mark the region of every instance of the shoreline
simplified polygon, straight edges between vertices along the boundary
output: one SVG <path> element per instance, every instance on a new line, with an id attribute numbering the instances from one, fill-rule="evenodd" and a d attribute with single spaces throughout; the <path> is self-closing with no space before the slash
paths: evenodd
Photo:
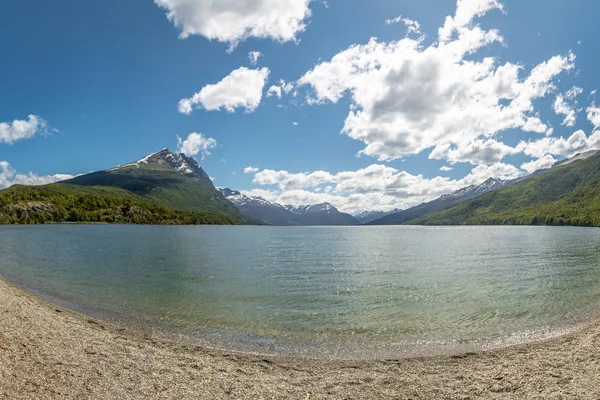
<path id="1" fill-rule="evenodd" d="M 324 345 L 317 339 L 311 341 L 305 340 L 290 343 L 281 341 L 274 337 L 253 335 L 245 336 L 242 332 L 221 330 L 217 338 L 214 337 L 214 331 L 206 334 L 185 332 L 174 332 L 171 328 L 153 321 L 136 318 L 123 314 L 118 315 L 89 306 L 83 306 L 73 303 L 51 294 L 33 289 L 22 283 L 0 274 L 0 280 L 12 286 L 50 306 L 65 309 L 85 319 L 91 319 L 144 336 L 151 336 L 156 340 L 170 343 L 174 343 L 216 351 L 240 354 L 249 354 L 261 357 L 276 358 L 287 358 L 307 360 L 336 362 L 351 361 L 357 362 L 442 357 L 449 357 L 500 350 L 510 347 L 542 342 L 579 332 L 595 322 L 600 323 L 600 314 L 596 314 L 574 324 L 554 327 L 546 327 L 520 332 L 501 338 L 481 338 L 476 340 L 460 339 L 446 341 L 442 340 L 402 340 L 372 347 L 364 347 L 365 340 L 329 343 Z M 357 348 L 362 350 L 348 350 L 347 347 Z"/>
<path id="2" fill-rule="evenodd" d="M 0 399 L 29 398 L 51 399 L 60 398 L 231 398 L 239 399 L 398 398 L 563 398 L 598 399 L 600 395 L 600 320 L 595 321 L 577 331 L 549 339 L 476 353 L 391 360 L 334 360 L 281 356 L 270 356 L 204 347 L 158 338 L 154 335 L 93 319 L 46 301 L 0 278 Z"/>

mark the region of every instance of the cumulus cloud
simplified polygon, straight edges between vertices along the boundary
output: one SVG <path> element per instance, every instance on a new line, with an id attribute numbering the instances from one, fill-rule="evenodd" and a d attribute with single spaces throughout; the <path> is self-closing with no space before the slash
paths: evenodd
<path id="1" fill-rule="evenodd" d="M 580 94 L 583 93 L 583 89 L 578 87 L 574 87 L 568 91 L 564 94 L 558 94 L 553 105 L 553 109 L 557 115 L 566 115 L 561 125 L 571 127 L 575 125 L 577 116 L 577 110 L 574 109 L 574 105 L 570 105 L 568 101 L 571 101 L 576 104 L 575 98 Z"/>
<path id="2" fill-rule="evenodd" d="M 249 69 L 245 67 L 241 67 L 233 71 L 219 82 L 215 84 L 210 84 L 204 87 L 192 97 L 180 100 L 178 108 L 180 113 L 190 115 L 195 108 L 201 107 L 208 111 L 218 111 L 222 109 L 232 113 L 238 108 L 242 108 L 247 112 L 253 112 L 259 105 L 262 99 L 263 90 L 270 72 L 268 68 L 254 69 Z"/>
<path id="3" fill-rule="evenodd" d="M 583 130 L 578 130 L 566 139 L 562 137 L 547 137 L 540 139 L 526 142 L 522 140 L 516 147 L 525 154 L 537 158 L 542 158 L 547 155 L 567 157 L 571 157 L 579 153 L 591 150 L 600 149 L 600 131 L 596 131 L 587 137 Z"/>
<path id="4" fill-rule="evenodd" d="M 561 114 L 565 115 L 562 125 L 570 127 L 574 126 L 576 122 L 576 112 L 568 105 L 564 99 L 563 95 L 559 94 L 556 99 L 553 105 L 553 108 L 556 114 Z"/>
<path id="5" fill-rule="evenodd" d="M 262 53 L 258 51 L 250 51 L 248 55 L 248 59 L 251 65 L 255 65 L 257 64 L 259 59 L 262 55 Z"/>
<path id="6" fill-rule="evenodd" d="M 425 178 L 421 175 L 414 175 L 385 165 L 375 164 L 356 171 L 344 171 L 333 174 L 325 171 L 318 171 L 299 173 L 292 173 L 282 170 L 278 171 L 266 169 L 256 173 L 252 183 L 259 185 L 272 187 L 271 192 L 277 194 L 276 201 L 281 204 L 301 205 L 328 202 L 345 212 L 354 213 L 366 210 L 383 210 L 397 208 L 407 208 L 473 184 L 479 184 L 489 178 L 512 179 L 523 175 L 519 169 L 509 164 L 497 163 L 490 165 L 478 165 L 466 176 L 455 181 L 445 177 Z"/>
<path id="7" fill-rule="evenodd" d="M 189 157 L 194 157 L 200 154 L 203 160 L 207 156 L 211 154 L 210 150 L 215 148 L 217 144 L 216 140 L 205 136 L 201 133 L 194 133 L 189 134 L 185 140 L 179 137 L 178 138 L 178 145 L 177 149 L 178 153 L 182 153 Z"/>
<path id="8" fill-rule="evenodd" d="M 443 166 L 439 168 L 439 170 L 445 172 L 451 171 L 454 169 L 451 167 L 447 166 Z"/>
<path id="9" fill-rule="evenodd" d="M 550 168 L 555 164 L 557 160 L 550 155 L 545 155 L 544 157 L 522 164 L 520 168 L 531 174 L 532 173 L 539 170 L 544 169 Z"/>
<path id="10" fill-rule="evenodd" d="M 481 183 L 490 178 L 509 180 L 517 178 L 523 175 L 519 169 L 512 165 L 499 162 L 491 165 L 479 165 L 472 169 L 471 173 L 459 180 L 457 180 L 459 188 L 471 185 L 476 185 Z"/>
<path id="11" fill-rule="evenodd" d="M 586 109 L 587 113 L 587 119 L 593 124 L 595 129 L 599 128 L 600 126 L 600 107 L 596 107 L 596 106 L 597 105 L 594 104 Z"/>
<path id="12" fill-rule="evenodd" d="M 155 0 L 156 4 L 167 11 L 167 17 L 180 31 L 180 37 L 184 39 L 192 35 L 199 35 L 211 40 L 230 43 L 233 48 L 237 43 L 250 37 L 271 39 L 281 42 L 296 41 L 298 34 L 306 29 L 306 20 L 312 15 L 309 6 L 310 0 L 247 0 L 225 1 L 203 0 Z"/>
<path id="13" fill-rule="evenodd" d="M 7 161 L 0 161 L 0 189 L 2 189 L 16 184 L 25 185 L 42 185 L 70 179 L 74 177 L 73 175 L 63 174 L 40 176 L 31 172 L 27 174 L 19 174 L 13 169 Z"/>
<path id="14" fill-rule="evenodd" d="M 495 43 L 501 44 L 504 40 L 497 30 L 484 30 L 474 23 L 474 19 L 493 9 L 503 10 L 498 0 L 458 0 L 455 17 L 448 17 L 443 27 L 439 30 L 438 41 L 425 47 L 423 37 L 413 38 L 407 37 L 397 41 L 383 42 L 373 38 L 366 44 L 355 44 L 335 55 L 328 61 L 321 62 L 299 79 L 298 84 L 309 88 L 307 100 L 311 104 L 336 103 L 348 95 L 351 101 L 349 112 L 341 132 L 365 144 L 365 148 L 359 154 L 376 157 L 380 160 L 392 160 L 434 148 L 434 154 L 441 155 L 448 149 L 454 149 L 457 155 L 469 153 L 476 146 L 487 143 L 501 132 L 511 129 L 518 129 L 529 132 L 548 133 L 550 129 L 539 117 L 532 102 L 556 89 L 555 82 L 561 74 L 574 68 L 575 57 L 572 53 L 554 56 L 536 66 L 527 73 L 519 63 L 500 63 L 494 57 L 476 57 L 477 52 Z M 477 165 L 491 160 L 471 160 Z"/>
<path id="15" fill-rule="evenodd" d="M 4 143 L 11 144 L 20 140 L 31 138 L 39 133 L 45 133 L 48 127 L 47 122 L 41 117 L 34 115 L 29 115 L 27 120 L 15 120 L 11 122 L 0 122 L 0 143 Z"/>
<path id="16" fill-rule="evenodd" d="M 386 25 L 396 24 L 401 22 L 402 23 L 406 26 L 408 34 L 409 33 L 421 34 L 420 27 L 420 23 L 417 21 L 407 18 L 401 17 L 403 16 L 399 16 L 397 17 L 392 19 L 388 19 L 385 21 Z"/>
<path id="17" fill-rule="evenodd" d="M 280 99 L 281 99 L 283 94 L 288 94 L 294 90 L 295 86 L 293 82 L 285 82 L 284 80 L 280 80 L 277 85 L 273 85 L 268 89 L 267 93 L 267 97 L 275 96 Z"/>
<path id="18" fill-rule="evenodd" d="M 472 22 L 476 17 L 480 17 L 491 10 L 496 9 L 503 10 L 503 7 L 499 0 L 458 0 L 455 15 L 455 17 L 447 16 L 444 25 L 439 29 L 438 34 L 440 40 L 446 42 L 450 40 L 455 33 L 459 35 L 469 31 L 468 27 L 472 24 Z"/>
<path id="19" fill-rule="evenodd" d="M 250 166 L 248 167 L 246 167 L 243 172 L 245 173 L 243 174 L 248 174 L 255 173 L 259 171 L 259 168 Z"/>
<path id="20" fill-rule="evenodd" d="M 6 161 L 0 161 L 0 188 L 3 188 L 8 187 L 13 177 L 16 173 L 10 166 L 8 162 Z"/>
<path id="21" fill-rule="evenodd" d="M 437 146 L 428 157 L 431 159 L 445 159 L 452 163 L 463 162 L 468 162 L 475 165 L 482 164 L 491 164 L 500 162 L 505 156 L 519 153 L 519 150 L 492 139 L 483 140 L 477 139 L 470 142 L 462 143 L 452 146 L 448 144 Z"/>
<path id="22" fill-rule="evenodd" d="M 318 171 L 311 173 L 298 173 L 294 174 L 287 171 L 274 171 L 276 170 L 265 169 L 254 176 L 253 183 L 261 185 L 277 185 L 280 189 L 287 190 L 314 187 L 330 182 L 334 179 L 332 175 L 324 171 Z"/>
<path id="23" fill-rule="evenodd" d="M 282 95 L 282 92 L 281 87 L 280 87 L 276 85 L 272 85 L 268 90 L 267 93 L 267 97 L 275 96 L 280 99 L 281 99 Z"/>

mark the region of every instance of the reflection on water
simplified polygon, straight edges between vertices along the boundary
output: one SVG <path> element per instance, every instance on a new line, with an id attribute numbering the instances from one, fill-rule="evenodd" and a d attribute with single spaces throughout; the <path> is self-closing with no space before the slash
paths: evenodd
<path id="1" fill-rule="evenodd" d="M 227 346 L 258 350 L 340 356 L 398 356 L 444 348 L 467 349 L 531 338 L 585 321 L 596 312 L 600 299 L 600 229 L 554 227 L 226 227 L 79 226 L 0 226 L 0 274 L 42 295 L 84 311 L 108 317 L 133 319 L 177 333 Z"/>

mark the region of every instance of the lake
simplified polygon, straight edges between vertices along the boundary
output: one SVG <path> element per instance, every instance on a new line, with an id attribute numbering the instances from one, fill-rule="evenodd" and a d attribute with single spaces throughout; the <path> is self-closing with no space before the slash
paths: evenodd
<path id="1" fill-rule="evenodd" d="M 477 350 L 548 337 L 565 332 L 597 316 L 600 303 L 600 229 L 564 227 L 275 227 L 50 225 L 44 226 L 0 226 L 0 275 L 42 297 L 90 315 L 135 325 L 162 335 L 173 335 L 195 343 L 242 350 L 333 358 L 389 358 Z"/>

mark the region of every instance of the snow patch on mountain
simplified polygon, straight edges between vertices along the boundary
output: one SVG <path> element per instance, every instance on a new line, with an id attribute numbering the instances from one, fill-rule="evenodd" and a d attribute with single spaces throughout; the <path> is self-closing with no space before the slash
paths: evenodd
<path id="1" fill-rule="evenodd" d="M 480 195 L 506 186 L 513 181 L 508 180 L 504 180 L 489 178 L 484 182 L 478 185 L 471 185 L 460 189 L 449 194 L 444 195 L 439 198 L 442 199 L 446 199 L 468 197 L 476 197 Z"/>

